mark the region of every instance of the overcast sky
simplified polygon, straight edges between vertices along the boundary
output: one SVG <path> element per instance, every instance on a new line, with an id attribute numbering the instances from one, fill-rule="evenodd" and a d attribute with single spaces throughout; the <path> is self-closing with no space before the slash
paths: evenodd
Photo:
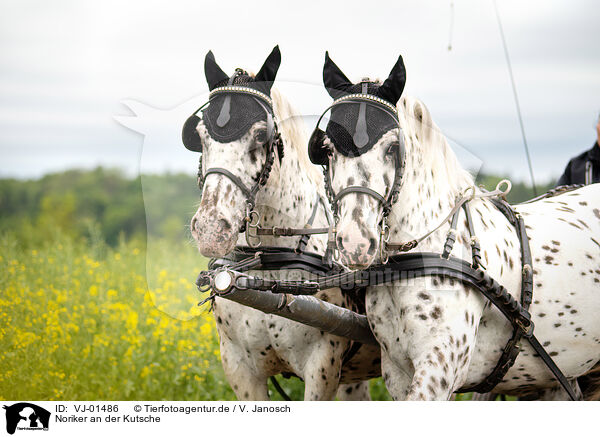
<path id="1" fill-rule="evenodd" d="M 485 170 L 509 173 L 514 179 L 528 179 L 527 168 L 511 87 L 492 1 L 353 1 L 323 2 L 193 1 L 25 1 L 0 4 L 0 176 L 33 177 L 70 167 L 121 166 L 133 175 L 141 168 L 150 171 L 195 171 L 198 157 L 182 148 L 178 134 L 186 115 L 204 98 L 206 91 L 202 60 L 210 48 L 223 69 L 230 74 L 238 66 L 257 71 L 275 43 L 281 45 L 282 63 L 278 76 L 279 87 L 303 114 L 316 115 L 331 101 L 322 88 L 322 67 L 325 49 L 351 80 L 365 76 L 385 78 L 400 53 L 408 70 L 405 94 L 419 97 L 429 108 L 433 118 L 462 156 L 470 154 Z M 537 180 L 559 176 L 569 158 L 591 147 L 595 138 L 594 125 L 600 110 L 600 8 L 597 1 L 518 1 L 498 0 Z M 119 124 L 114 116 L 131 114 L 122 102 L 139 101 L 140 124 L 125 123 L 148 134 L 146 138 Z M 452 2 L 454 6 L 452 50 L 448 51 Z"/>

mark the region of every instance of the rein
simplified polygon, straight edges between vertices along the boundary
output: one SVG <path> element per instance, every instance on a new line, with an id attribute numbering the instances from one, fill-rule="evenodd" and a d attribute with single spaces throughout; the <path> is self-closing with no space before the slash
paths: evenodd
<path id="1" fill-rule="evenodd" d="M 246 229 L 246 239 L 248 244 L 251 248 L 255 249 L 261 246 L 260 236 L 287 237 L 302 236 L 296 248 L 297 253 L 303 252 L 311 235 L 324 234 L 328 233 L 332 223 L 332 219 L 323 198 L 317 193 L 309 219 L 306 225 L 302 228 L 278 227 L 260 227 L 260 216 L 255 210 L 247 214 L 248 225 Z M 311 227 L 314 222 L 320 204 L 323 208 L 329 227 L 325 228 L 313 228 Z"/>
<path id="2" fill-rule="evenodd" d="M 476 248 L 478 244 L 477 238 L 475 237 L 470 218 L 470 212 L 468 208 L 468 202 L 476 199 L 504 197 L 510 192 L 511 186 L 511 182 L 505 179 L 497 184 L 495 190 L 488 192 L 476 193 L 475 186 L 468 187 L 457 199 L 454 206 L 448 214 L 437 226 L 418 238 L 405 242 L 397 242 L 389 243 L 388 238 L 389 228 L 384 220 L 381 229 L 380 253 L 381 261 L 384 265 L 387 261 L 387 252 L 391 252 L 395 251 L 406 252 L 413 249 L 452 219 L 450 233 L 455 234 L 458 216 L 458 212 L 463 208 L 467 216 L 472 240 L 471 241 L 472 247 Z M 501 189 L 502 185 L 507 185 L 504 190 Z"/>

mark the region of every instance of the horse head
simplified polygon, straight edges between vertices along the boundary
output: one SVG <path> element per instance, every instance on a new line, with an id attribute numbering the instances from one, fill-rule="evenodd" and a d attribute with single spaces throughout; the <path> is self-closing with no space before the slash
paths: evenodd
<path id="1" fill-rule="evenodd" d="M 205 57 L 205 73 L 211 95 L 208 102 L 186 121 L 182 134 L 184 145 L 189 149 L 201 153 L 198 178 L 202 193 L 201 202 L 191 221 L 191 232 L 200 252 L 205 256 L 221 257 L 232 251 L 236 244 L 240 230 L 244 228 L 245 221 L 252 209 L 256 192 L 268 176 L 275 155 L 273 109 L 270 97 L 272 84 L 275 79 L 281 60 L 280 49 L 276 45 L 255 77 L 238 68 L 233 76 L 229 76 L 219 67 L 211 51 Z"/>
<path id="2" fill-rule="evenodd" d="M 356 84 L 349 81 L 341 70 L 326 54 L 323 75 L 325 87 L 334 100 L 329 121 L 325 132 L 316 129 L 309 144 L 309 154 L 313 163 L 324 165 L 330 188 L 329 192 L 337 222 L 336 244 L 343 263 L 352 268 L 365 268 L 373 262 L 378 252 L 382 224 L 399 189 L 404 161 L 404 149 L 396 106 L 405 85 L 405 70 L 402 57 L 398 59 L 389 76 L 383 83 L 366 79 Z"/>

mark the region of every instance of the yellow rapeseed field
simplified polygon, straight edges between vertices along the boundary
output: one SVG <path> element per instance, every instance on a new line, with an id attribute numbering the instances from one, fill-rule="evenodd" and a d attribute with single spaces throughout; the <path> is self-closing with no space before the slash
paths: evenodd
<path id="1" fill-rule="evenodd" d="M 0 400 L 235 400 L 234 394 L 225 379 L 220 361 L 218 339 L 213 316 L 208 310 L 209 305 L 197 306 L 201 298 L 193 282 L 198 272 L 206 267 L 206 262 L 191 245 L 159 240 L 121 242 L 115 249 L 98 242 L 92 244 L 84 239 L 69 237 L 57 230 L 43 245 L 20 241 L 12 234 L 0 235 Z M 293 400 L 302 400 L 304 384 L 298 379 L 283 380 L 279 382 Z M 371 380 L 371 395 L 374 400 L 390 400 L 382 380 Z M 269 382 L 270 399 L 282 400 Z"/>
<path id="2" fill-rule="evenodd" d="M 104 246 L 92 247 L 83 241 L 65 238 L 34 249 L 23 249 L 14 237 L 5 234 L 1 239 L 0 274 L 0 399 L 59 400 L 219 400 L 236 399 L 224 379 L 219 359 L 218 341 L 212 314 L 196 306 L 201 297 L 193 284 L 194 276 L 203 266 L 197 264 L 198 256 L 190 256 L 192 247 L 174 247 L 166 243 L 160 246 L 157 255 L 168 261 L 169 269 L 148 272 L 147 281 L 145 247 L 132 243 L 122 243 L 115 249 Z M 161 311 L 168 305 L 172 307 L 174 296 L 185 296 L 185 302 L 179 302 L 178 314 Z"/>

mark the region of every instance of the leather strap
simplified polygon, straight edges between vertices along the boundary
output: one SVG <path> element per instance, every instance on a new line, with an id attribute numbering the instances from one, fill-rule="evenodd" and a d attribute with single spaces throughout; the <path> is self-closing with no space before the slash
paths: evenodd
<path id="1" fill-rule="evenodd" d="M 375 191 L 369 188 L 360 186 L 349 186 L 339 191 L 335 196 L 332 202 L 337 205 L 340 199 L 347 195 L 351 193 L 356 193 L 365 194 L 376 199 L 379 204 L 386 204 L 386 199 L 381 195 Z"/>
<path id="2" fill-rule="evenodd" d="M 226 176 L 229 179 L 243 192 L 246 198 L 250 198 L 253 194 L 251 190 L 246 187 L 239 177 L 235 175 L 225 168 L 214 167 L 207 170 L 204 174 L 204 179 L 211 174 L 218 174 Z"/>
<path id="3" fill-rule="evenodd" d="M 209 263 L 208 268 L 210 270 L 227 265 L 230 270 L 237 270 L 237 265 L 250 262 L 252 267 L 239 271 L 245 271 L 251 269 L 269 270 L 290 269 L 303 269 L 313 274 L 320 275 L 342 272 L 342 267 L 338 265 L 330 266 L 324 262 L 322 256 L 314 253 L 309 252 L 297 253 L 294 249 L 288 248 L 262 246 L 258 249 L 246 247 L 239 247 L 225 258 L 219 259 L 212 259 Z"/>
<path id="4" fill-rule="evenodd" d="M 317 214 L 319 205 L 321 202 L 321 197 L 317 191 L 312 211 L 308 221 L 304 228 L 310 228 L 314 222 Z M 312 234 L 305 233 L 300 239 L 296 248 L 296 252 L 303 252 Z M 328 229 L 324 232 L 322 233 L 327 233 L 329 228 L 320 228 L 319 230 Z"/>
<path id="5" fill-rule="evenodd" d="M 256 229 L 256 235 L 281 237 L 279 236 L 296 236 L 300 235 L 307 236 L 318 234 L 326 234 L 329 228 L 289 228 L 281 227 L 263 228 L 261 227 Z"/>
<path id="6" fill-rule="evenodd" d="M 257 226 L 252 226 L 254 236 L 265 236 L 284 237 L 302 236 L 295 251 L 300 252 L 304 251 L 310 237 L 310 236 L 318 234 L 327 234 L 329 231 L 329 227 L 317 228 L 313 228 L 309 227 L 314 223 L 318 210 L 319 204 L 323 205 L 328 222 L 330 222 L 330 218 L 325 204 L 318 192 L 311 214 L 307 223 L 304 228 L 275 227 L 268 228 Z"/>
<path id="7" fill-rule="evenodd" d="M 495 207 L 500 210 L 514 228 L 515 227 L 520 243 L 521 254 L 522 276 L 520 303 L 527 312 L 532 301 L 533 285 L 533 281 L 532 260 L 529 243 L 524 223 L 521 216 L 517 216 L 511 206 L 505 201 L 493 197 L 491 200 Z M 515 328 L 511 337 L 506 344 L 496 365 L 490 374 L 480 383 L 470 387 L 459 390 L 460 392 L 473 391 L 484 393 L 491 391 L 504 377 L 515 362 L 520 350 L 519 343 L 522 338 L 523 334 L 521 330 Z"/>
<path id="8" fill-rule="evenodd" d="M 577 399 L 570 384 L 533 334 L 534 326 L 528 311 L 508 293 L 508 291 L 481 269 L 475 269 L 464 260 L 455 258 L 443 259 L 436 253 L 409 253 L 391 257 L 387 265 L 373 266 L 365 270 L 344 272 L 322 277 L 315 281 L 279 281 L 245 276 L 241 284 L 245 288 L 268 290 L 275 293 L 306 294 L 313 294 L 321 290 L 337 287 L 344 289 L 376 285 L 390 282 L 400 279 L 407 279 L 428 276 L 450 277 L 471 285 L 477 289 L 494 305 L 533 347 L 572 399 Z M 508 370 L 510 364 L 504 363 L 501 370 Z M 505 349 L 514 354 L 509 343 Z M 297 257 L 305 257 L 305 254 L 291 254 Z M 278 260 L 282 254 L 277 254 Z"/>
<path id="9" fill-rule="evenodd" d="M 553 374 L 558 381 L 563 387 L 567 392 L 571 400 L 579 400 L 579 396 L 577 396 L 568 380 L 565 377 L 558 367 L 535 336 L 533 336 L 527 339 L 532 347 L 539 355 L 549 369 Z"/>
<path id="10" fill-rule="evenodd" d="M 554 188 L 543 194 L 539 196 L 521 203 L 522 204 L 527 204 L 535 202 L 542 199 L 553 197 L 571 191 L 575 190 L 584 186 L 586 186 L 582 184 L 574 184 L 570 185 L 564 185 Z"/>

